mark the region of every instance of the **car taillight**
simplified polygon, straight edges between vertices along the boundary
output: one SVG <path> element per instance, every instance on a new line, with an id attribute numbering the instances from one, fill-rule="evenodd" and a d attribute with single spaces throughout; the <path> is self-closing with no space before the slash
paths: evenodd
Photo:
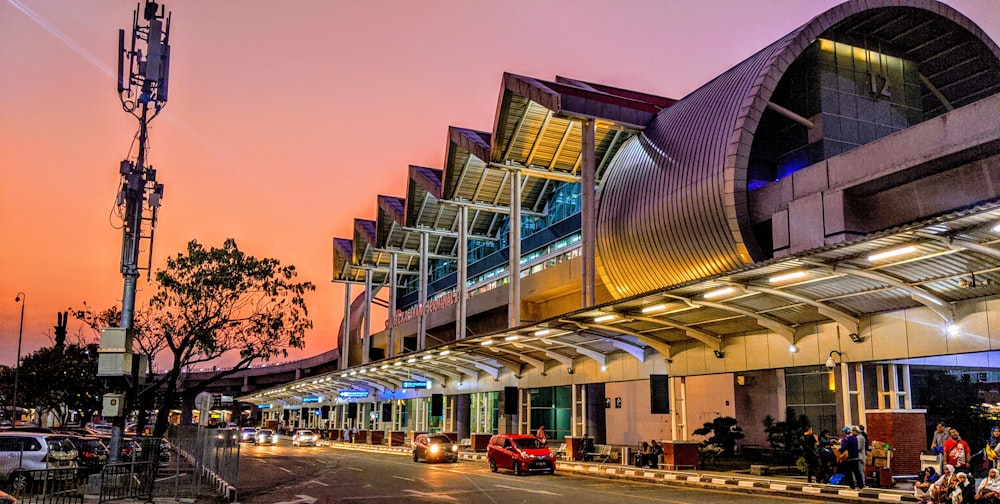
<path id="1" fill-rule="evenodd" d="M 126 447 L 121 450 L 122 454 L 128 456 L 132 455 L 133 451 L 132 448 L 130 448 Z"/>
<path id="2" fill-rule="evenodd" d="M 93 452 L 87 451 L 83 452 L 81 452 L 81 456 L 88 459 L 97 457 L 97 454 Z"/>

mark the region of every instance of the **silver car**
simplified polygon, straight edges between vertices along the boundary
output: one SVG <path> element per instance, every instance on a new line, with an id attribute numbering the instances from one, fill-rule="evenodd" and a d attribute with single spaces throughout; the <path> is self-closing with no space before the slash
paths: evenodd
<path id="1" fill-rule="evenodd" d="M 45 433 L 8 431 L 0 433 L 0 479 L 9 482 L 13 489 L 24 489 L 36 478 L 61 479 L 71 479 L 76 476 L 78 465 L 76 461 L 78 453 L 71 441 L 63 435 Z"/>

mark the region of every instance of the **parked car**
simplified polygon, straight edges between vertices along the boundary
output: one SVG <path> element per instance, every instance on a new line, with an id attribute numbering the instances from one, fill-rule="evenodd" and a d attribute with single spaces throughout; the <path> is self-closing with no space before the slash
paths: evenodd
<path id="1" fill-rule="evenodd" d="M 257 429 L 253 427 L 245 427 L 240 430 L 240 442 L 245 442 L 256 443 L 257 437 Z"/>
<path id="2" fill-rule="evenodd" d="M 99 437 L 91 436 L 69 435 L 67 437 L 77 450 L 78 456 L 76 461 L 79 469 L 79 475 L 84 476 L 99 473 L 107 463 L 109 456 L 109 451 L 103 441 Z"/>
<path id="3" fill-rule="evenodd" d="M 142 450 L 142 445 L 134 435 L 123 435 L 119 442 L 119 448 L 118 461 L 122 462 L 137 461 L 141 460 Z M 94 436 L 98 438 L 111 450 L 111 435 Z"/>
<path id="4" fill-rule="evenodd" d="M 555 473 L 555 458 L 549 448 L 535 436 L 522 434 L 501 434 L 492 436 L 487 448 L 487 458 L 491 472 L 497 472 L 498 468 L 511 469 L 517 475 L 533 472 L 547 472 L 551 474 Z"/>
<path id="5" fill-rule="evenodd" d="M 292 446 L 317 446 L 318 436 L 310 430 L 300 430 L 295 432 L 292 438 Z"/>
<path id="6" fill-rule="evenodd" d="M 442 461 L 447 462 L 457 462 L 458 458 L 458 447 L 446 434 L 422 434 L 415 437 L 413 444 L 413 461 L 418 462 L 421 458 L 428 462 Z"/>
<path id="7" fill-rule="evenodd" d="M 275 432 L 270 429 L 260 429 L 257 433 L 256 440 L 257 445 L 267 444 L 274 444 L 278 442 L 279 436 Z"/>
<path id="8" fill-rule="evenodd" d="M 64 435 L 35 432 L 0 431 L 0 479 L 9 483 L 11 488 L 22 490 L 29 486 L 33 477 L 39 477 L 39 473 L 33 471 L 52 469 L 64 469 L 64 471 L 54 471 L 47 473 L 47 477 L 53 479 L 75 479 L 78 468 L 77 462 L 78 452 L 68 437 Z"/>

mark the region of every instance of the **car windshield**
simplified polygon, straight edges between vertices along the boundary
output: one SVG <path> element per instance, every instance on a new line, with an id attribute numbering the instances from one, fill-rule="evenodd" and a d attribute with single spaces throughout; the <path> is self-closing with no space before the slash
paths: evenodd
<path id="1" fill-rule="evenodd" d="M 70 451 L 76 449 L 69 439 L 65 438 L 53 438 L 49 437 L 47 441 L 51 450 L 56 451 Z"/>
<path id="2" fill-rule="evenodd" d="M 450 438 L 445 435 L 436 435 L 429 438 L 429 442 L 432 443 L 450 444 L 451 442 Z"/>
<path id="3" fill-rule="evenodd" d="M 268 429 L 264 429 L 260 431 L 259 434 L 264 435 L 271 435 L 272 433 L 272 431 Z"/>
<path id="4" fill-rule="evenodd" d="M 543 448 L 546 446 L 536 438 L 532 437 L 530 438 L 519 438 L 513 440 L 517 448 L 522 449 L 534 449 Z"/>
<path id="5" fill-rule="evenodd" d="M 243 428 L 243 432 L 255 432 L 255 429 L 253 428 L 247 427 L 249 428 Z"/>
<path id="6" fill-rule="evenodd" d="M 306 430 L 307 431 L 302 431 L 299 433 L 301 437 L 302 436 L 311 436 L 314 434 L 310 431 Z"/>

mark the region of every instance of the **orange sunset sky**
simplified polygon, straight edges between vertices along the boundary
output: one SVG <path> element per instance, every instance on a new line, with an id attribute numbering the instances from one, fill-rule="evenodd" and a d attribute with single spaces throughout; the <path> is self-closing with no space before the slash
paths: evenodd
<path id="1" fill-rule="evenodd" d="M 173 12 L 169 103 L 150 128 L 150 161 L 166 189 L 153 251 L 154 271 L 192 239 L 213 247 L 230 237 L 249 255 L 278 258 L 318 286 L 307 300 L 314 325 L 304 350 L 292 352 L 290 359 L 306 357 L 334 348 L 343 305 L 343 286 L 331 283 L 332 237 L 352 237 L 352 218 L 375 218 L 377 194 L 405 196 L 407 164 L 442 167 L 448 125 L 491 131 L 503 71 L 550 79 L 558 75 L 679 98 L 838 2 L 833 0 L 626 0 L 456 1 L 434 0 L 172 0 L 164 3 Z M 111 215 L 119 182 L 118 165 L 128 152 L 138 121 L 121 110 L 114 79 L 118 28 L 130 29 L 135 0 L 0 0 L 0 341 L 0 364 L 14 365 L 21 305 L 13 300 L 20 290 L 26 293 L 22 356 L 50 343 L 57 312 L 87 303 L 98 308 L 120 305 L 123 286 L 119 268 L 121 233 Z M 1000 0 L 948 0 L 950 4 L 984 29 L 995 40 L 1000 39 Z M 136 306 L 142 306 L 154 289 L 142 276 Z M 68 329 L 72 339 L 83 330 L 74 320 Z"/>

